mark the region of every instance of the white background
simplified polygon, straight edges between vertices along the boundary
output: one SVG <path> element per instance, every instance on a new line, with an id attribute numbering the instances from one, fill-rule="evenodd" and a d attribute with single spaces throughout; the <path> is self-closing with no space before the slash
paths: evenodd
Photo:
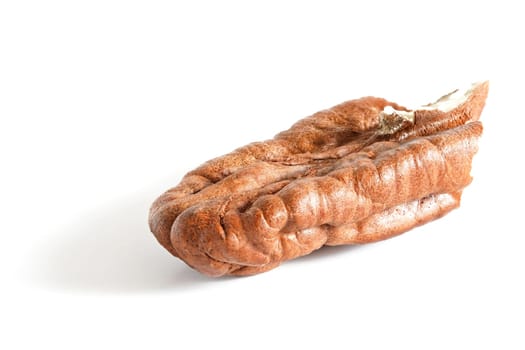
<path id="1" fill-rule="evenodd" d="M 223 348 L 227 349 L 320 348 L 464 348 L 521 349 L 525 348 L 523 223 L 523 118 L 523 21 L 520 8 L 510 2 L 392 2 L 352 5 L 348 2 L 222 1 L 1 1 L 0 5 L 0 260 L 0 349 Z M 461 208 L 440 220 L 388 241 L 360 247 L 327 248 L 255 277 L 210 279 L 197 273 L 159 247 L 147 227 L 148 205 L 162 192 L 177 183 L 184 174 L 204 161 L 252 141 L 268 139 L 300 118 L 351 98 L 374 94 L 404 104 L 424 104 L 459 86 L 482 79 L 491 79 L 491 94 L 482 117 L 486 129 L 472 171 L 474 182 L 464 192 Z"/>

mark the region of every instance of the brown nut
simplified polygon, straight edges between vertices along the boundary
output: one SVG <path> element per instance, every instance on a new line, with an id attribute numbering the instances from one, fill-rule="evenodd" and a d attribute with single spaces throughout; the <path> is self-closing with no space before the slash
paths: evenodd
<path id="1" fill-rule="evenodd" d="M 325 245 L 360 244 L 386 239 L 444 215 L 458 206 L 463 188 L 471 182 L 470 173 L 472 158 L 477 151 L 477 141 L 482 132 L 482 124 L 478 121 L 488 93 L 488 82 L 474 84 L 465 91 L 457 90 L 426 106 L 412 110 L 380 98 L 368 97 L 346 102 L 303 119 L 271 140 L 249 144 L 226 155 L 210 160 L 187 174 L 177 186 L 167 191 L 154 202 L 150 210 L 149 225 L 156 238 L 169 251 L 192 267 L 210 276 L 256 274 L 277 267 L 281 262 L 307 254 Z"/>

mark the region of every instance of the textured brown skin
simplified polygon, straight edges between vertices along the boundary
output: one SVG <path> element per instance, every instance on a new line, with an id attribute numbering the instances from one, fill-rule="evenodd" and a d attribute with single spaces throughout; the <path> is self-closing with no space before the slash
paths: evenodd
<path id="1" fill-rule="evenodd" d="M 367 97 L 346 102 L 303 119 L 271 140 L 249 144 L 226 155 L 211 160 L 185 175 L 180 184 L 160 196 L 151 207 L 149 221 L 151 231 L 166 249 L 192 267 L 210 276 L 255 274 L 273 269 L 284 261 L 305 255 L 325 245 L 360 244 L 386 239 L 444 215 L 459 205 L 462 189 L 471 182 L 470 172 L 472 158 L 477 150 L 477 141 L 482 132 L 482 124 L 478 122 L 488 91 L 488 82 L 476 86 L 466 101 L 447 113 L 437 110 L 415 110 L 415 122 L 391 134 L 378 134 L 381 113 L 386 105 L 398 110 L 409 111 L 403 107 L 381 98 Z"/>

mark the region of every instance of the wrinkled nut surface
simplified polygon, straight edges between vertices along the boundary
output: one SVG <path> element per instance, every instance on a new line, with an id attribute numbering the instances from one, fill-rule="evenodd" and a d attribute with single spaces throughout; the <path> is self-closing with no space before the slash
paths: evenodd
<path id="1" fill-rule="evenodd" d="M 479 118 L 488 92 L 488 82 L 474 84 L 465 90 L 457 90 L 428 105 L 411 110 L 381 98 L 367 97 L 346 102 L 303 119 L 271 140 L 249 144 L 221 157 L 210 160 L 186 175 L 178 185 L 161 195 L 151 206 L 149 225 L 156 238 L 166 249 L 195 269 L 210 276 L 255 274 L 273 269 L 284 261 L 308 254 L 324 245 L 363 244 L 389 238 L 444 215 L 458 206 L 463 188 L 471 182 L 470 169 L 482 128 Z"/>

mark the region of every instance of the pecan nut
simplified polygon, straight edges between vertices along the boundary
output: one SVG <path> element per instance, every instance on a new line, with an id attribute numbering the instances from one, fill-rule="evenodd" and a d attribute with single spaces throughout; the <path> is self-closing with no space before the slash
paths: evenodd
<path id="1" fill-rule="evenodd" d="M 346 102 L 298 121 L 289 129 L 264 142 L 251 143 L 228 154 L 211 160 L 185 175 L 180 183 L 160 196 L 150 208 L 149 225 L 156 238 L 170 252 L 201 272 L 210 276 L 256 274 L 277 267 L 281 262 L 308 254 L 324 245 L 361 244 L 385 239 L 442 216 L 458 206 L 463 188 L 471 182 L 470 168 L 483 129 L 479 119 L 488 91 L 488 82 L 474 84 L 465 90 L 457 90 L 428 105 L 415 109 L 409 109 L 381 98 L 367 97 Z"/>

